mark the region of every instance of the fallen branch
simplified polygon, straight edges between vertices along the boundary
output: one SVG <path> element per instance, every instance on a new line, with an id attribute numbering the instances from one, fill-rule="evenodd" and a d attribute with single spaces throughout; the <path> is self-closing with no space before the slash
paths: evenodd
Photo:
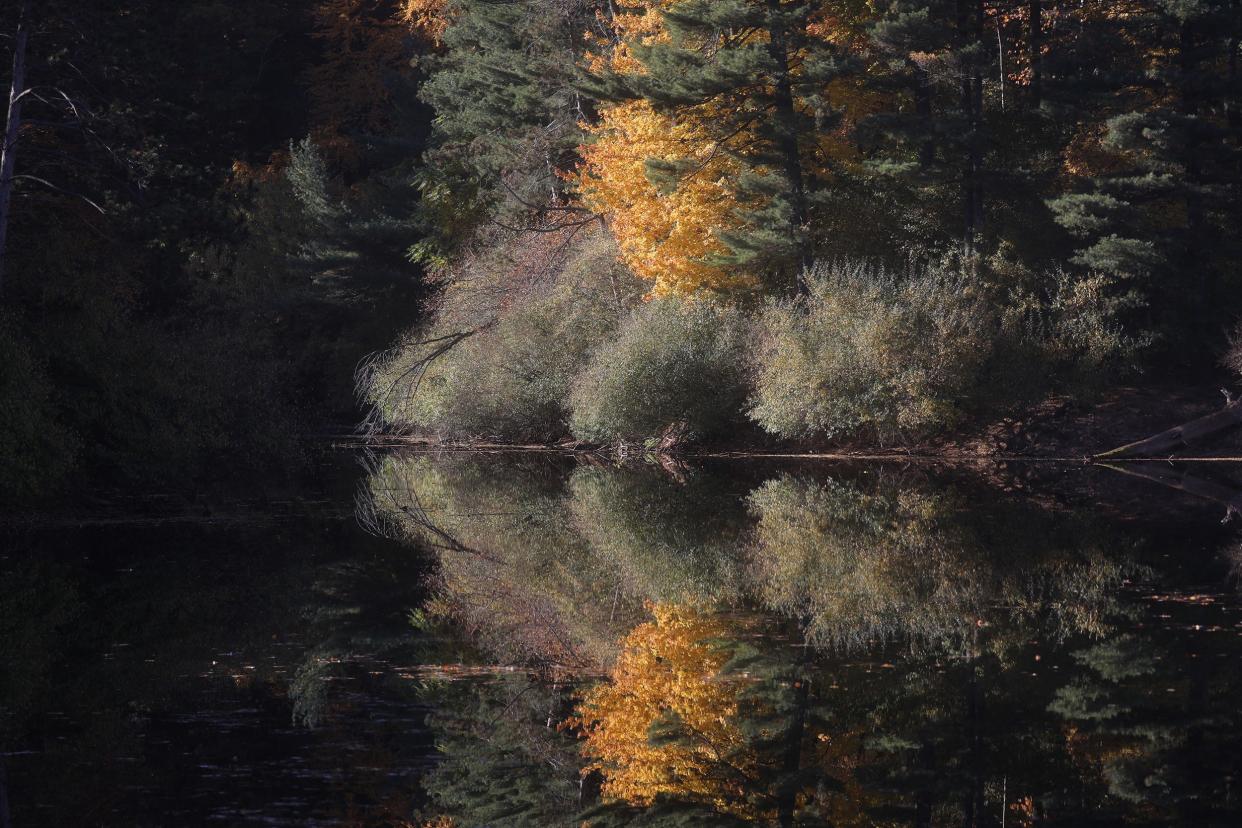
<path id="1" fill-rule="evenodd" d="M 1188 422 L 1139 441 L 1124 445 L 1094 456 L 1093 459 L 1118 459 L 1150 457 L 1183 448 L 1242 424 L 1242 399 L 1227 404 L 1224 409 Z"/>

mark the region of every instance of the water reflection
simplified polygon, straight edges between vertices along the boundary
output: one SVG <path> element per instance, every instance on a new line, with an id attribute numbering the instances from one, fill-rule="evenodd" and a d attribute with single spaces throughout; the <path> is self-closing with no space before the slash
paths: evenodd
<path id="1" fill-rule="evenodd" d="M 364 470 L 342 455 L 336 487 L 257 519 L 223 524 L 112 519 L 83 527 L 9 531 L 0 554 L 0 746 L 14 825 L 223 825 L 493 826 L 1216 825 L 1242 824 L 1236 790 L 1242 762 L 1238 529 L 1219 520 L 1235 501 L 1231 470 L 1129 474 L 1055 466 L 976 470 L 759 461 L 614 465 L 571 456 L 406 453 L 378 457 Z"/>
<path id="2" fill-rule="evenodd" d="M 1221 540 L 1210 523 L 1201 532 L 1108 509 L 1067 508 L 1059 501 L 1007 494 L 968 474 L 940 476 L 884 469 L 663 469 L 460 455 L 385 456 L 371 475 L 365 512 L 374 527 L 437 550 L 436 590 L 423 622 L 461 628 L 486 659 L 523 668 L 500 681 L 427 685 L 443 760 L 426 780 L 428 825 L 994 825 L 1155 823 L 1234 824 L 1241 817 L 1233 789 L 1242 756 L 1237 709 L 1238 604 L 1230 597 L 1186 598 L 1187 554 L 1203 557 L 1196 578 L 1220 563 L 1193 547 Z M 1169 566 L 1169 542 L 1182 544 L 1180 560 Z"/>

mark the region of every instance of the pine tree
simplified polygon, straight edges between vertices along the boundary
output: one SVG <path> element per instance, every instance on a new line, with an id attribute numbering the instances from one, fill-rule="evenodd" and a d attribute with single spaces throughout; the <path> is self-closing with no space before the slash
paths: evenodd
<path id="1" fill-rule="evenodd" d="M 983 76 L 987 60 L 983 38 L 985 7 L 983 0 L 892 0 L 879 16 L 871 31 L 873 45 L 888 64 L 889 74 L 878 74 L 878 82 L 892 94 L 896 106 L 876 115 L 864 127 L 861 139 L 872 147 L 872 163 L 877 170 L 912 189 L 917 204 L 957 203 L 957 217 L 932 213 L 933 226 L 939 225 L 924 243 L 935 243 L 938 237 L 957 237 L 968 251 L 975 249 L 985 228 L 985 191 L 989 177 L 984 165 L 988 142 Z"/>
<path id="2" fill-rule="evenodd" d="M 1115 79 L 1126 107 L 1115 107 L 1099 127 L 1095 164 L 1087 168 L 1078 187 L 1048 202 L 1059 223 L 1080 243 L 1072 262 L 1113 276 L 1126 285 L 1118 300 L 1132 309 L 1144 308 L 1140 318 L 1159 329 L 1195 318 L 1197 324 L 1221 324 L 1220 299 L 1233 285 L 1230 264 L 1240 251 L 1234 229 L 1241 217 L 1238 202 L 1238 136 L 1230 131 L 1230 61 L 1236 61 L 1236 42 L 1230 40 L 1242 15 L 1236 5 L 1219 0 L 1196 0 L 1184 3 L 1153 4 L 1121 20 L 1100 20 L 1099 28 L 1118 29 L 1130 46 L 1128 74 Z"/>
<path id="3" fill-rule="evenodd" d="M 425 782 L 433 812 L 450 816 L 455 827 L 464 828 L 504 825 L 519 828 L 570 828 L 581 823 L 575 818 L 585 791 L 578 773 L 578 758 L 574 736 L 557 728 L 568 705 L 567 688 L 522 675 L 514 675 L 487 682 L 473 682 L 464 688 L 459 681 L 431 688 L 426 697 L 438 708 L 431 721 L 443 759 Z"/>
<path id="4" fill-rule="evenodd" d="M 584 33 L 595 19 L 595 0 L 573 0 L 553 6 L 534 0 L 497 3 L 492 0 L 448 0 L 443 11 L 446 26 L 440 34 L 440 53 L 425 60 L 428 74 L 419 93 L 421 100 L 434 109 L 435 118 L 426 167 L 415 179 L 423 198 L 420 213 L 427 238 L 414 249 L 419 258 L 442 262 L 475 224 L 495 214 L 508 224 L 526 224 L 523 215 L 549 208 L 573 221 L 583 217 L 566 208 L 563 175 L 574 166 L 585 113 L 581 97 L 574 87 L 575 65 L 584 48 Z"/>

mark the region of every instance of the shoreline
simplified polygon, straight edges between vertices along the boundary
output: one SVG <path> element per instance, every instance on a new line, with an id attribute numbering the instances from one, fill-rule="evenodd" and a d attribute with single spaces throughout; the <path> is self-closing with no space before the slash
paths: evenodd
<path id="1" fill-rule="evenodd" d="M 1242 428 L 1231 430 L 1166 455 L 1139 457 L 1102 457 L 1114 449 L 1223 409 L 1218 391 L 1209 387 L 1162 387 L 1120 387 L 1092 401 L 1057 396 L 1007 416 L 969 423 L 949 434 L 907 445 L 884 447 L 862 442 L 793 441 L 758 444 L 754 440 L 648 447 L 641 444 L 588 444 L 565 440 L 557 442 L 506 442 L 493 439 L 450 440 L 428 435 L 391 431 L 334 438 L 333 445 L 384 448 L 415 448 L 438 452 L 543 453 L 623 459 L 646 456 L 692 459 L 775 459 L 874 462 L 962 463 L 1031 461 L 1083 464 L 1150 462 L 1165 460 L 1199 463 L 1242 462 Z"/>

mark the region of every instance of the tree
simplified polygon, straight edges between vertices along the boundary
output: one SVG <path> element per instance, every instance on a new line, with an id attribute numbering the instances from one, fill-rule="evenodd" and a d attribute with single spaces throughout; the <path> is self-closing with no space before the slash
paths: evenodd
<path id="1" fill-rule="evenodd" d="M 985 224 L 985 127 L 983 69 L 985 63 L 983 37 L 985 0 L 892 0 L 877 17 L 870 34 L 879 54 L 886 59 L 891 75 L 879 74 L 881 82 L 895 83 L 907 93 L 892 102 L 904 104 L 879 113 L 866 124 L 867 141 L 877 143 L 872 159 L 877 168 L 914 188 L 927 201 L 950 198 L 949 193 L 956 188 L 959 210 L 956 221 L 937 217 L 947 227 L 956 227 L 957 236 L 968 251 L 975 249 Z"/>
<path id="2" fill-rule="evenodd" d="M 581 225 L 593 220 L 584 210 L 568 204 L 564 175 L 573 168 L 581 135 L 580 122 L 587 117 L 581 96 L 573 85 L 576 64 L 583 50 L 585 30 L 596 24 L 597 0 L 518 0 L 500 3 L 489 0 L 448 0 L 437 18 L 442 21 L 438 53 L 425 59 L 426 76 L 418 96 L 436 112 L 425 166 L 414 176 L 421 198 L 419 214 L 425 237 L 411 250 L 418 260 L 441 265 L 458 252 L 474 228 L 494 221 L 511 228 Z"/>
<path id="3" fill-rule="evenodd" d="M 311 115 L 317 142 L 331 149 L 336 160 L 354 166 L 361 162 L 357 142 L 362 135 L 382 133 L 390 128 L 394 107 L 394 81 L 408 53 L 406 40 L 410 24 L 404 25 L 400 14 L 408 9 L 398 7 L 396 0 L 321 0 L 313 11 L 314 37 L 321 45 L 323 59 L 305 73 L 311 100 Z"/>
<path id="4" fill-rule="evenodd" d="M 453 827 L 464 828 L 506 825 L 538 828 L 579 825 L 576 815 L 583 804 L 584 786 L 579 776 L 577 745 L 571 734 L 558 726 L 570 704 L 569 686 L 537 676 L 512 674 L 489 681 L 473 681 L 464 689 L 459 681 L 429 688 L 424 697 L 437 709 L 431 720 L 441 758 L 425 783 L 434 810 L 451 818 Z"/>
<path id="5" fill-rule="evenodd" d="M 588 88 L 606 103 L 592 144 L 585 151 L 580 185 L 587 204 L 606 214 L 635 273 L 654 280 L 657 294 L 754 287 L 757 279 L 771 284 L 802 285 L 800 273 L 809 266 L 814 252 L 814 225 L 844 173 L 841 155 L 849 153 L 837 130 L 847 98 L 839 87 L 848 67 L 843 50 L 830 36 L 860 13 L 854 8 L 799 2 L 732 0 L 725 2 L 640 2 L 613 19 L 616 43 L 609 56 L 596 58 Z"/>
<path id="6" fill-rule="evenodd" d="M 1236 31 L 1241 14 L 1235 5 L 1206 0 L 1194 3 L 1141 5 L 1122 14 L 1087 23 L 1116 30 L 1130 49 L 1129 72 L 1118 79 L 1124 94 L 1097 126 L 1097 161 L 1074 179 L 1071 191 L 1048 202 L 1058 221 L 1080 244 L 1073 260 L 1077 265 L 1116 276 L 1125 288 L 1119 298 L 1135 316 L 1162 330 L 1193 318 L 1202 323 L 1204 309 L 1219 308 L 1218 298 L 1232 284 L 1228 264 L 1237 255 L 1236 236 L 1225 229 L 1237 223 L 1237 137 L 1230 134 L 1229 104 L 1232 94 L 1227 66 L 1236 59 L 1237 44 L 1220 34 Z"/>
<path id="7" fill-rule="evenodd" d="M 25 86 L 26 62 L 29 35 L 27 20 L 29 0 L 22 0 L 17 17 L 17 26 L 13 43 L 13 62 L 3 144 L 0 148 L 0 298 L 3 294 L 4 268 L 10 210 L 16 165 L 16 158 L 22 122 L 22 103 L 28 93 Z"/>

